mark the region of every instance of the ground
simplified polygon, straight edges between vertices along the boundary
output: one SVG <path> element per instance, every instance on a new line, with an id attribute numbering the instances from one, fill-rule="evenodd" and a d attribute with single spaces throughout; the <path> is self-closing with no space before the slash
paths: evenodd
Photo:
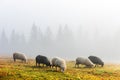
<path id="1" fill-rule="evenodd" d="M 120 64 L 110 64 L 106 63 L 104 67 L 99 67 L 101 66 L 94 68 L 86 68 L 83 66 L 82 66 L 79 68 L 75 68 L 75 62 L 73 61 L 67 61 L 67 70 L 63 73 L 58 70 L 57 72 L 54 67 L 53 71 L 50 67 L 36 67 L 35 64 L 35 60 L 29 59 L 27 63 L 24 63 L 20 61 L 15 62 L 14 63 L 12 59 L 0 59 L 0 80 L 120 80 Z"/>

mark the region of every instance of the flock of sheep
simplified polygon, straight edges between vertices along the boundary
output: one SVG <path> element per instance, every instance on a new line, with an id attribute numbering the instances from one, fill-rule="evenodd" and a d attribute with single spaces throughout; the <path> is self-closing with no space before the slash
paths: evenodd
<path id="1" fill-rule="evenodd" d="M 51 60 L 46 57 L 47 56 L 37 55 L 35 59 L 36 61 L 36 66 L 40 66 L 40 64 L 43 64 L 44 67 L 44 65 L 49 66 L 53 68 L 54 67 L 56 67 L 56 71 L 58 66 L 59 67 L 62 73 L 63 72 L 66 70 L 66 61 L 63 59 L 59 57 L 55 57 L 51 59 Z M 104 66 L 104 62 L 98 57 L 94 56 L 89 56 L 88 58 L 78 57 L 76 59 L 75 67 L 77 67 L 78 66 L 79 68 L 79 64 L 85 65 L 87 67 L 96 67 L 97 65 L 101 65 L 103 67 Z M 21 61 L 27 62 L 27 58 L 26 58 L 25 54 L 15 52 L 14 54 L 13 52 L 13 58 L 15 63 L 16 59 L 23 60 Z"/>

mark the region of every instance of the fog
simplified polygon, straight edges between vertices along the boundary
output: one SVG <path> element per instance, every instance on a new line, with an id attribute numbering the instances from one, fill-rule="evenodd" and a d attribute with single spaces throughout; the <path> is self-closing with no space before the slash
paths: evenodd
<path id="1" fill-rule="evenodd" d="M 99 57 L 103 59 L 104 61 L 109 62 L 113 62 L 117 63 L 120 62 L 120 53 L 119 55 L 120 49 L 120 16 L 120 1 L 118 0 L 102 0 L 98 1 L 94 0 L 59 0 L 61 1 L 53 0 L 19 0 L 21 1 L 15 0 L 0 0 L 0 56 L 11 56 L 12 58 L 12 53 L 18 51 L 16 52 L 21 52 L 26 54 L 29 58 L 35 58 L 35 56 L 39 54 L 44 55 L 50 57 L 58 56 L 70 60 L 75 60 L 76 57 L 81 56 L 87 57 L 90 55 L 94 55 Z"/>

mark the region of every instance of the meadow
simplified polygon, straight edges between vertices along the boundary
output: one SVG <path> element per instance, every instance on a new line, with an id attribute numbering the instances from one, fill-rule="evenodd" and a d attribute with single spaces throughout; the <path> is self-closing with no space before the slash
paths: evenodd
<path id="1" fill-rule="evenodd" d="M 0 80 L 120 80 L 120 64 L 110 64 L 106 63 L 104 67 L 88 68 L 87 68 L 83 66 L 82 66 L 79 68 L 75 68 L 74 66 L 75 62 L 73 61 L 67 61 L 67 70 L 63 73 L 58 70 L 57 72 L 54 68 L 53 70 L 49 67 L 36 67 L 35 64 L 35 60 L 29 59 L 27 63 L 22 63 L 21 61 L 13 62 L 13 60 L 11 59 L 0 59 Z"/>

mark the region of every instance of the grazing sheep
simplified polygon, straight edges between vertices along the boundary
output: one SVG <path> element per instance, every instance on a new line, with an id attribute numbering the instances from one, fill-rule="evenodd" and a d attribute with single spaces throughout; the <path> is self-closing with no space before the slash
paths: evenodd
<path id="1" fill-rule="evenodd" d="M 95 65 L 96 63 L 95 68 L 97 65 L 101 65 L 103 68 L 104 64 L 104 63 L 99 57 L 95 56 L 90 56 L 88 57 Z"/>
<path id="2" fill-rule="evenodd" d="M 62 73 L 63 72 L 66 70 L 66 63 L 64 59 L 58 57 L 54 57 L 56 58 L 53 58 L 51 62 L 52 62 L 52 69 L 55 65 L 57 71 L 57 67 L 59 67 Z"/>
<path id="3" fill-rule="evenodd" d="M 88 67 L 93 67 L 95 65 L 87 58 L 80 57 L 76 58 L 75 68 L 77 64 L 78 66 L 79 68 L 79 64 L 82 64 L 87 66 Z"/>
<path id="4" fill-rule="evenodd" d="M 16 52 L 14 53 L 13 54 L 13 58 L 15 63 L 16 59 L 23 60 L 21 61 L 27 62 L 27 59 L 25 55 L 21 53 Z"/>
<path id="5" fill-rule="evenodd" d="M 38 63 L 40 67 L 40 64 L 43 64 L 43 67 L 45 63 L 46 66 L 51 66 L 50 60 L 45 56 L 40 55 L 36 56 L 36 67 Z"/>

